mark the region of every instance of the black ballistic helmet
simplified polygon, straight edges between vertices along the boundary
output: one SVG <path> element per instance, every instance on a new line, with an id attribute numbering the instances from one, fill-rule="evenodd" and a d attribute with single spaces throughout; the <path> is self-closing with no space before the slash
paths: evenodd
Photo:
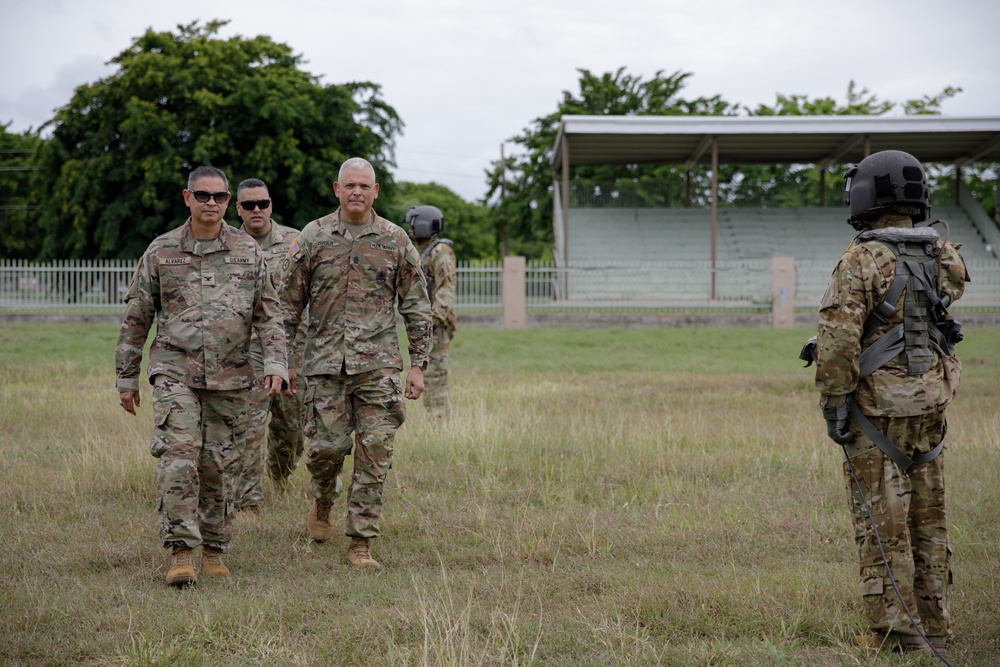
<path id="1" fill-rule="evenodd" d="M 911 217 L 914 223 L 922 222 L 929 217 L 930 209 L 926 174 L 919 161 L 911 155 L 901 151 L 887 150 L 872 154 L 850 169 L 845 175 L 845 201 L 849 204 L 851 216 L 847 221 L 857 230 L 861 231 L 890 208 Z"/>
<path id="2" fill-rule="evenodd" d="M 418 241 L 428 239 L 442 232 L 444 228 L 443 214 L 438 208 L 429 205 L 413 206 L 406 214 L 403 222 L 409 226 L 412 237 Z"/>

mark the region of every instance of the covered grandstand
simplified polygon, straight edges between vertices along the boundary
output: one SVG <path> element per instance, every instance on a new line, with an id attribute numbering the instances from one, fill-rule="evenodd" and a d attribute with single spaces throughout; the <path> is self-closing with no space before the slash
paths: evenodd
<path id="1" fill-rule="evenodd" d="M 961 182 L 961 166 L 972 163 L 1000 162 L 1000 118 L 949 118 L 936 116 L 884 117 L 656 117 L 564 116 L 561 121 L 552 161 L 554 172 L 554 255 L 565 276 L 558 288 L 563 302 L 747 304 L 767 302 L 771 297 L 771 259 L 779 255 L 795 258 L 795 304 L 808 307 L 817 305 L 839 255 L 856 233 L 846 224 L 847 206 L 785 209 L 766 206 L 729 208 L 718 205 L 718 184 L 712 180 L 711 206 L 683 208 L 572 202 L 570 168 L 581 165 L 668 164 L 709 166 L 714 176 L 720 165 L 783 164 L 815 165 L 819 170 L 861 161 L 866 155 L 885 149 L 905 150 L 924 162 L 956 165 L 957 201 L 932 209 L 932 218 L 948 220 L 950 240 L 960 242 L 974 279 L 962 304 L 1000 307 L 1000 230 Z"/>

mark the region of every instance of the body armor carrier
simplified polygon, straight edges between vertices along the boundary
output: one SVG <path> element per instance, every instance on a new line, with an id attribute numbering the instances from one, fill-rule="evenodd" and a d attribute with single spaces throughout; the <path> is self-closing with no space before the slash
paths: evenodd
<path id="1" fill-rule="evenodd" d="M 934 350 L 943 355 L 953 355 L 953 345 L 937 325 L 947 313 L 948 297 L 941 297 L 938 293 L 940 248 L 937 244 L 941 237 L 930 227 L 911 228 L 886 228 L 862 232 L 856 239 L 856 243 L 878 242 L 889 248 L 896 257 L 895 274 L 889 288 L 865 321 L 861 339 L 864 349 L 861 359 L 861 373 L 864 378 L 901 352 L 905 352 L 908 376 L 920 376 L 934 365 Z M 891 329 L 874 342 L 866 343 L 874 331 L 886 322 L 895 310 L 897 302 L 904 288 L 903 323 Z"/>
<path id="2" fill-rule="evenodd" d="M 450 246 L 454 243 L 452 240 L 444 238 L 437 238 L 429 244 L 420 254 L 420 261 L 422 268 L 428 260 L 434 248 L 441 244 L 446 244 Z M 432 272 L 428 272 L 425 276 L 426 286 L 428 294 L 429 302 L 433 304 L 435 283 L 435 278 Z"/>

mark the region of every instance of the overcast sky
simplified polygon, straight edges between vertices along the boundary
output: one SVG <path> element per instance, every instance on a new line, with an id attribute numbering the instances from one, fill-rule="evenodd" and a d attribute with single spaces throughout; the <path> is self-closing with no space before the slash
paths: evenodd
<path id="1" fill-rule="evenodd" d="M 778 93 L 844 98 L 850 80 L 886 100 L 897 101 L 938 93 L 946 86 L 960 86 L 964 91 L 942 106 L 948 116 L 1000 116 L 1000 3 L 995 0 L 765 0 L 556 0 L 388 0 L 346 3 L 335 0 L 197 0 L 0 0 L 0 121 L 16 131 L 39 126 L 70 100 L 75 87 L 112 74 L 106 63 L 148 28 L 164 32 L 196 20 L 229 19 L 221 36 L 266 34 L 304 57 L 304 68 L 327 84 L 363 80 L 381 84 L 385 101 L 397 110 L 407 126 L 397 145 L 397 180 L 442 183 L 469 201 L 485 195 L 485 170 L 501 149 L 535 118 L 553 112 L 565 90 L 578 92 L 578 67 L 600 74 L 623 68 L 648 80 L 658 71 L 692 73 L 682 97 L 721 95 L 726 101 L 748 105 L 771 104 Z"/>

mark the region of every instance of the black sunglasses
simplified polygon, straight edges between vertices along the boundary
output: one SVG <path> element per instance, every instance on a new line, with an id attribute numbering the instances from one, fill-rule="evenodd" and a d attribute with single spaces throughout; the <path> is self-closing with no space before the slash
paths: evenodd
<path id="1" fill-rule="evenodd" d="M 229 197 L 229 192 L 217 192 L 213 193 L 206 191 L 199 190 L 197 191 L 189 189 L 196 201 L 200 203 L 207 203 L 210 199 L 214 199 L 215 203 L 222 205 L 226 203 Z"/>
<path id="2" fill-rule="evenodd" d="M 238 202 L 241 208 L 248 212 L 253 210 L 258 207 L 262 210 L 267 209 L 271 204 L 271 199 L 261 199 L 259 200 L 247 200 Z"/>

